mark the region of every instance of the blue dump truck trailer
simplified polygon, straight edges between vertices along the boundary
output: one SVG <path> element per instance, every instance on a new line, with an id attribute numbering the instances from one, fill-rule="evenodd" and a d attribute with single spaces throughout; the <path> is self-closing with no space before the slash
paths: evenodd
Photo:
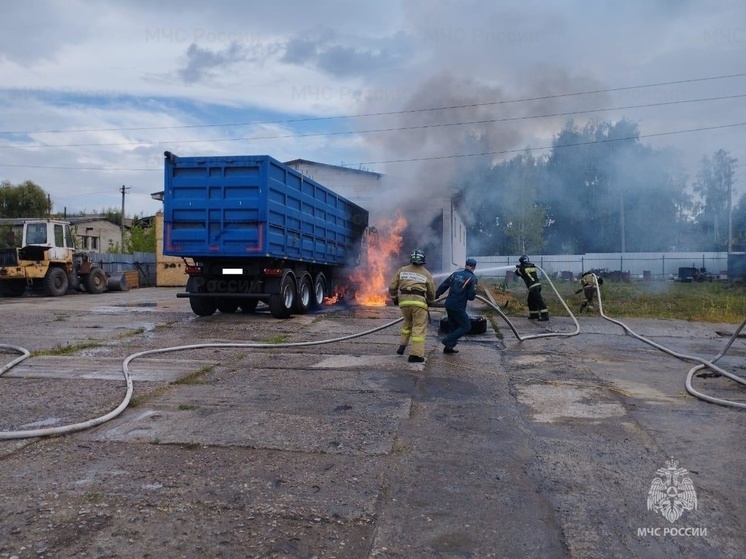
<path id="1" fill-rule="evenodd" d="M 260 301 L 268 304 L 272 317 L 283 318 L 305 313 L 322 305 L 325 298 L 332 295 L 337 285 L 345 282 L 362 257 L 362 243 L 368 223 L 369 212 L 268 155 L 181 157 L 165 151 L 164 227 L 163 254 L 185 258 L 188 279 L 185 293 L 179 293 L 177 297 L 188 297 L 193 311 L 200 316 L 212 315 L 217 309 L 221 312 L 254 311 Z"/>

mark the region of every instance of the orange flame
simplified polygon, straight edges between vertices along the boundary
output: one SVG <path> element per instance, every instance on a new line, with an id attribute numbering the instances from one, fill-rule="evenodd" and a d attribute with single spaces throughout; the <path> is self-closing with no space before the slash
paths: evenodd
<path id="1" fill-rule="evenodd" d="M 388 285 L 390 277 L 398 266 L 397 262 L 402 243 L 402 234 L 408 223 L 400 214 L 393 220 L 385 220 L 371 230 L 367 237 L 367 245 L 365 249 L 365 262 L 350 278 L 356 287 L 355 300 L 359 305 L 376 307 L 385 306 L 389 299 L 388 292 Z"/>

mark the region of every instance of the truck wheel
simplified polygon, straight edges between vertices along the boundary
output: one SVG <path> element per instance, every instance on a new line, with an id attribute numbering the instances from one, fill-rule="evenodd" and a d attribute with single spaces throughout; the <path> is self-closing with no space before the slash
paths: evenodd
<path id="1" fill-rule="evenodd" d="M 91 268 L 90 272 L 84 277 L 83 281 L 86 291 L 92 294 L 100 294 L 104 292 L 106 288 L 106 283 L 107 281 L 105 272 L 100 268 Z"/>
<path id="2" fill-rule="evenodd" d="M 55 297 L 61 296 L 66 294 L 68 287 L 68 278 L 66 272 L 62 268 L 52 267 L 47 270 L 44 280 L 44 289 L 47 295 Z"/>
<path id="3" fill-rule="evenodd" d="M 19 297 L 23 295 L 26 289 L 26 281 L 22 279 L 10 280 L 0 282 L 0 295 L 8 297 Z"/>
<path id="4" fill-rule="evenodd" d="M 310 275 L 301 277 L 296 303 L 296 307 L 295 309 L 298 314 L 304 314 L 308 313 L 312 305 L 313 295 Z"/>
<path id="5" fill-rule="evenodd" d="M 189 299 L 191 307 L 194 313 L 200 316 L 210 316 L 214 314 L 217 308 L 216 302 L 212 298 L 194 297 L 190 297 Z"/>
<path id="6" fill-rule="evenodd" d="M 238 308 L 238 303 L 233 300 L 222 300 L 218 301 L 216 305 L 218 310 L 222 313 L 235 313 Z"/>
<path id="7" fill-rule="evenodd" d="M 270 296 L 269 302 L 270 312 L 273 317 L 278 318 L 289 318 L 295 306 L 296 290 L 295 283 L 291 274 L 287 272 L 282 279 L 279 293 L 275 293 Z"/>
<path id="8" fill-rule="evenodd" d="M 326 284 L 326 279 L 323 273 L 318 273 L 315 277 L 313 285 L 313 295 L 311 303 L 311 308 L 315 310 L 320 308 L 323 304 L 325 296 Z"/>

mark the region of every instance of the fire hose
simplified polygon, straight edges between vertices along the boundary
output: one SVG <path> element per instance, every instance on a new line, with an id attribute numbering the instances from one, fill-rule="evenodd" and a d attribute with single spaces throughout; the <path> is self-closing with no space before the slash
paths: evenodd
<path id="1" fill-rule="evenodd" d="M 401 322 L 404 318 L 399 318 L 384 325 L 359 333 L 326 340 L 302 342 L 290 342 L 273 344 L 261 343 L 212 343 L 194 344 L 147 350 L 130 355 L 123 361 L 122 370 L 126 385 L 126 393 L 120 404 L 112 411 L 102 416 L 87 421 L 63 426 L 26 430 L 0 432 L 0 440 L 20 439 L 67 434 L 91 428 L 113 419 L 122 413 L 128 406 L 133 393 L 133 385 L 129 365 L 133 360 L 147 355 L 205 348 L 277 348 L 304 347 L 344 341 L 374 333 Z M 19 352 L 23 354 L 0 369 L 0 375 L 30 356 L 29 352 L 23 348 L 9 345 L 0 345 L 1 348 Z"/>
<path id="2" fill-rule="evenodd" d="M 603 310 L 601 291 L 597 276 L 593 273 L 596 292 L 598 298 L 600 315 L 606 320 L 618 325 L 635 338 L 680 360 L 699 363 L 688 371 L 685 384 L 687 392 L 693 396 L 708 402 L 724 406 L 746 409 L 746 403 L 722 399 L 706 395 L 694 388 L 692 384 L 692 380 L 696 372 L 705 368 L 710 369 L 742 385 L 746 385 L 746 379 L 718 367 L 715 363 L 725 355 L 746 324 L 746 318 L 732 335 L 721 352 L 710 361 L 698 357 L 679 353 L 669 349 L 636 333 L 623 323 L 606 315 Z M 526 336 L 520 336 L 512 323 L 494 301 L 490 301 L 480 296 L 476 296 L 499 313 L 511 329 L 518 340 L 522 342 L 527 340 L 553 336 L 573 336 L 579 334 L 579 325 L 575 317 L 562 298 L 546 272 L 537 266 L 547 280 L 563 306 L 575 323 L 576 330 L 568 333 L 545 333 Z"/>
<path id="3" fill-rule="evenodd" d="M 123 361 L 122 371 L 126 385 L 126 393 L 120 404 L 107 414 L 87 421 L 61 426 L 36 429 L 0 432 L 0 440 L 11 440 L 67 434 L 91 428 L 113 419 L 122 413 L 130 403 L 133 392 L 133 385 L 129 365 L 133 360 L 147 355 L 205 348 L 280 348 L 303 347 L 340 342 L 368 335 L 388 328 L 402 321 L 403 317 L 380 326 L 358 333 L 326 340 L 272 344 L 260 343 L 212 343 L 194 344 L 147 350 L 130 355 Z M 746 324 L 746 318 L 738 327 L 722 351 L 710 361 L 694 356 L 680 354 L 635 333 L 621 322 L 604 315 L 600 290 L 596 281 L 600 313 L 603 318 L 622 327 L 625 331 L 639 340 L 681 360 L 699 363 L 689 371 L 686 380 L 686 389 L 691 395 L 708 402 L 742 409 L 746 409 L 746 403 L 731 401 L 706 395 L 694 389 L 692 385 L 692 379 L 695 373 L 704 368 L 708 368 L 741 384 L 746 385 L 746 380 L 715 365 L 716 361 L 723 357 Z M 580 331 L 579 323 L 545 272 L 539 268 L 544 275 L 563 306 L 575 324 L 575 330 L 571 332 L 550 332 L 525 336 L 521 336 L 513 324 L 494 301 L 477 294 L 477 298 L 496 311 L 505 321 L 520 342 L 547 337 L 576 336 Z M 31 356 L 30 351 L 17 346 L 0 344 L 0 348 L 22 354 L 0 369 L 0 376 L 13 367 Z"/>

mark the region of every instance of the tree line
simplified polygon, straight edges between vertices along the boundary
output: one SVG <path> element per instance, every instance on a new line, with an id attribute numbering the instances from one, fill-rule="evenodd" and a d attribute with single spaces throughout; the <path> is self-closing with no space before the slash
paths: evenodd
<path id="1" fill-rule="evenodd" d="M 570 120 L 555 137 L 547 154 L 537 157 L 529 150 L 499 164 L 478 166 L 467 173 L 467 182 L 461 186 L 467 217 L 468 253 L 473 254 L 572 254 L 601 252 L 728 251 L 729 229 L 734 250 L 743 250 L 746 243 L 746 194 L 733 201 L 734 168 L 738 160 L 722 149 L 703 156 L 695 177 L 688 177 L 679 154 L 671 149 L 655 149 L 641 144 L 637 124 L 626 119 L 616 122 L 595 121 L 579 126 Z"/>
<path id="2" fill-rule="evenodd" d="M 624 119 L 616 122 L 593 121 L 581 126 L 569 120 L 555 137 L 547 154 L 536 157 L 530 149 L 497 165 L 471 162 L 458 176 L 467 178 L 459 185 L 467 226 L 467 251 L 471 254 L 577 254 L 592 252 L 727 251 L 730 238 L 733 250 L 742 251 L 746 246 L 746 194 L 733 201 L 734 171 L 738 160 L 722 149 L 703 156 L 695 177 L 689 177 L 678 153 L 671 149 L 657 149 L 641 144 L 637 123 Z M 51 197 L 31 180 L 15 185 L 5 181 L 0 184 L 0 217 L 45 217 L 53 215 Z M 124 248 L 110 247 L 109 252 L 155 251 L 155 237 L 152 229 L 134 224 Z M 99 213 L 114 223 L 121 224 L 122 215 L 118 210 L 106 209 Z"/>

